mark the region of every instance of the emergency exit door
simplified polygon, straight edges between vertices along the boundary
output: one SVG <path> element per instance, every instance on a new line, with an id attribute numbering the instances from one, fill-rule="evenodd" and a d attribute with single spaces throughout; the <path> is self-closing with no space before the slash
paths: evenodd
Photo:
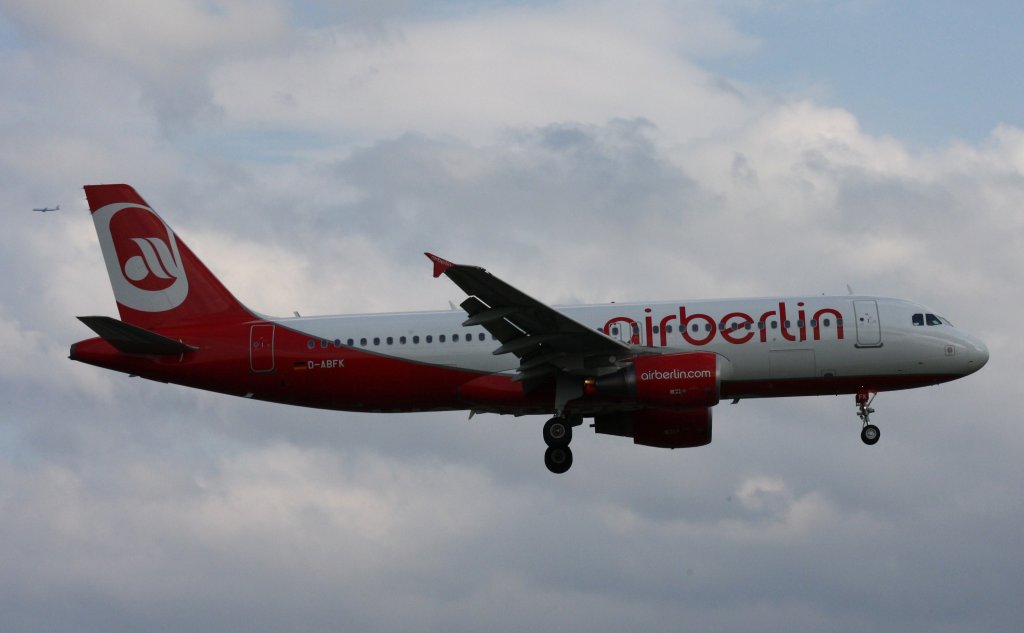
<path id="1" fill-rule="evenodd" d="M 275 324 L 255 324 L 251 326 L 249 347 L 250 353 L 250 363 L 251 371 L 255 373 L 268 373 L 274 371 L 274 346 Z"/>

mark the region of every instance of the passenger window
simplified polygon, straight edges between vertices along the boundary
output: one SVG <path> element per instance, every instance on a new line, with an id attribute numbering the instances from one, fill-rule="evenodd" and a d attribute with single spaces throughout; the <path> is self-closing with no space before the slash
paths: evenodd
<path id="1" fill-rule="evenodd" d="M 418 344 L 419 342 L 419 336 L 417 335 L 412 337 L 412 343 L 414 344 Z"/>
<path id="2" fill-rule="evenodd" d="M 326 349 L 329 345 L 329 341 L 325 339 L 322 339 L 321 342 L 321 348 L 322 348 Z"/>
<path id="3" fill-rule="evenodd" d="M 311 339 L 310 339 L 307 344 L 308 349 L 312 350 L 315 349 L 316 345 L 315 341 Z"/>
<path id="4" fill-rule="evenodd" d="M 912 317 L 912 324 L 915 326 L 924 326 L 924 315 L 921 313 L 915 313 Z"/>
<path id="5" fill-rule="evenodd" d="M 432 343 L 432 339 L 433 339 L 432 335 L 427 335 L 425 338 L 425 342 L 429 344 L 430 343 Z"/>
<path id="6" fill-rule="evenodd" d="M 446 342 L 446 335 L 442 335 L 444 334 L 438 336 L 439 343 L 443 343 Z"/>
<path id="7" fill-rule="evenodd" d="M 772 321 L 771 324 L 771 328 L 773 329 L 777 329 L 778 325 L 778 322 L 776 321 Z"/>
<path id="8" fill-rule="evenodd" d="M 479 342 L 480 341 L 484 341 L 486 340 L 486 336 L 485 333 L 480 333 L 478 337 Z"/>
<path id="9" fill-rule="evenodd" d="M 348 338 L 346 344 L 350 347 L 354 345 L 354 341 L 352 338 Z"/>
<path id="10" fill-rule="evenodd" d="M 380 343 L 380 338 L 378 337 L 374 337 L 373 342 L 374 346 L 378 346 Z"/>
<path id="11" fill-rule="evenodd" d="M 830 319 L 827 318 L 823 320 L 822 323 L 825 327 L 829 327 L 830 325 Z"/>
<path id="12" fill-rule="evenodd" d="M 393 345 L 393 337 L 388 336 L 386 340 L 388 346 Z"/>
<path id="13" fill-rule="evenodd" d="M 458 342 L 459 340 L 459 334 L 453 334 L 452 338 L 453 342 Z"/>
<path id="14" fill-rule="evenodd" d="M 367 344 L 367 339 L 365 338 L 361 338 L 360 341 L 360 346 L 366 346 Z"/>
<path id="15" fill-rule="evenodd" d="M 406 344 L 407 340 L 405 336 L 401 336 L 400 338 L 399 336 L 399 343 L 402 345 Z"/>
<path id="16" fill-rule="evenodd" d="M 340 339 L 335 339 L 333 342 L 333 344 L 335 348 L 339 348 L 341 346 L 341 342 Z"/>

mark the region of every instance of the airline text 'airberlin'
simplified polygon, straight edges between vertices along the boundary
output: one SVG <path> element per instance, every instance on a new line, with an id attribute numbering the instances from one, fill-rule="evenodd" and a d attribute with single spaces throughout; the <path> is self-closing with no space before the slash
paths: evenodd
<path id="1" fill-rule="evenodd" d="M 678 315 L 669 314 L 661 318 L 656 327 L 651 308 L 645 308 L 644 329 L 648 346 L 655 347 L 655 334 L 659 335 L 659 346 L 668 346 L 668 335 L 677 319 L 681 335 L 690 345 L 701 346 L 711 343 L 718 333 L 728 344 L 745 344 L 757 337 L 762 344 L 768 342 L 768 331 L 778 328 L 782 338 L 788 341 L 808 341 L 808 328 L 813 341 L 821 340 L 821 329 L 833 327 L 833 317 L 837 341 L 844 339 L 843 316 L 836 308 L 823 308 L 816 311 L 808 321 L 803 301 L 797 304 L 796 323 L 790 322 L 785 302 L 778 302 L 778 309 L 765 311 L 756 319 L 749 314 L 738 311 L 731 312 L 716 320 L 707 314 L 697 313 L 687 314 L 686 306 L 680 306 Z M 605 334 L 614 335 L 617 326 L 627 328 L 626 332 L 632 332 L 632 343 L 639 344 L 640 325 L 634 320 L 625 316 L 617 316 L 607 321 L 602 329 Z M 795 324 L 795 331 L 789 331 Z"/>

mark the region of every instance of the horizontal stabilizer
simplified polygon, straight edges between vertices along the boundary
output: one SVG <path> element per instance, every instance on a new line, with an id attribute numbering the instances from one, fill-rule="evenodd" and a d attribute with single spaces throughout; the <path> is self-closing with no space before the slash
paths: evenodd
<path id="1" fill-rule="evenodd" d="M 76 317 L 120 352 L 134 354 L 161 355 L 175 355 L 198 350 L 198 348 L 110 317 L 102 316 Z"/>

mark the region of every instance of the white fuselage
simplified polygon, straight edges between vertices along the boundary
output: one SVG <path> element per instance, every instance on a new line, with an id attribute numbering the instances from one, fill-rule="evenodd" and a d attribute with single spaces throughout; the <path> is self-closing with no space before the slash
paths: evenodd
<path id="1" fill-rule="evenodd" d="M 563 314 L 634 347 L 666 352 L 711 351 L 728 361 L 729 370 L 722 380 L 732 382 L 866 376 L 966 375 L 982 367 L 989 354 L 980 340 L 935 317 L 930 309 L 905 300 L 865 296 L 824 296 L 611 304 L 556 307 Z M 481 327 L 463 327 L 464 312 L 422 312 L 272 319 L 275 323 L 310 336 L 316 345 L 343 346 L 409 361 L 490 373 L 516 371 L 519 360 L 511 354 L 493 355 L 498 343 Z M 914 325 L 914 315 L 921 315 L 921 325 Z M 686 334 L 680 330 L 685 318 Z"/>

